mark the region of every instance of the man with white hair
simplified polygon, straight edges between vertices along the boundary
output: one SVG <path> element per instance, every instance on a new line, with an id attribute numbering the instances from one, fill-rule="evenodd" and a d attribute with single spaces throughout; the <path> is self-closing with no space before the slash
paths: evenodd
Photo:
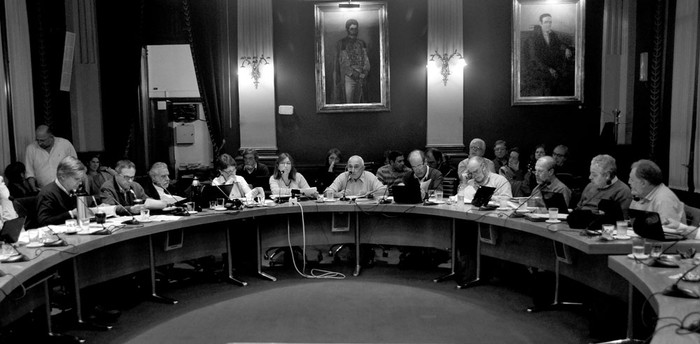
<path id="1" fill-rule="evenodd" d="M 478 156 L 476 156 L 468 159 L 467 165 L 465 172 L 467 180 L 466 184 L 465 199 L 473 199 L 477 189 L 483 186 L 491 187 L 495 188 L 494 193 L 491 197 L 502 198 L 512 198 L 512 193 L 511 186 L 506 178 L 498 174 L 491 172 L 487 167 L 485 158 Z"/>
<path id="2" fill-rule="evenodd" d="M 632 200 L 630 189 L 626 184 L 617 178 L 616 173 L 617 171 L 615 159 L 609 155 L 603 154 L 593 158 L 590 165 L 590 173 L 589 178 L 590 182 L 584 189 L 579 202 L 577 208 L 597 211 L 599 202 L 604 199 L 613 201 L 619 204 L 624 213 L 629 207 Z"/>
<path id="3" fill-rule="evenodd" d="M 369 194 L 378 195 L 383 195 L 386 191 L 386 186 L 382 184 L 374 174 L 365 170 L 364 161 L 360 156 L 354 155 L 348 160 L 346 172 L 340 174 L 328 188 L 324 192 L 324 196 L 329 197 L 358 196 L 365 196 Z"/>
<path id="4" fill-rule="evenodd" d="M 461 183 L 465 183 L 470 178 L 467 178 L 466 173 L 467 165 L 469 158 L 476 157 L 483 157 L 485 153 L 486 147 L 485 141 L 479 138 L 475 138 L 470 142 L 469 149 L 469 154 L 468 158 L 461 161 L 458 166 L 458 175 L 460 179 Z M 484 161 L 489 171 L 496 174 L 495 164 L 490 160 L 484 157 Z"/>
<path id="5" fill-rule="evenodd" d="M 156 200 L 160 200 L 168 204 L 173 204 L 183 199 L 181 196 L 174 195 L 175 191 L 170 182 L 168 166 L 162 162 L 155 162 L 152 166 L 148 173 L 149 177 L 149 181 L 136 181 L 143 187 L 144 191 L 147 196 Z"/>

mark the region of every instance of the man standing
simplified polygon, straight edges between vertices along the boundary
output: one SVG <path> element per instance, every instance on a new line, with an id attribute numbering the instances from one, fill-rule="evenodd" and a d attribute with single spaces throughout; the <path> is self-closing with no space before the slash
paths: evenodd
<path id="1" fill-rule="evenodd" d="M 685 219 L 684 205 L 672 191 L 663 182 L 663 175 L 661 170 L 657 164 L 649 160 L 640 160 L 632 164 L 629 179 L 632 196 L 636 198 L 630 203 L 630 209 L 657 212 L 663 222 L 684 223 Z"/>
<path id="2" fill-rule="evenodd" d="M 377 178 L 373 173 L 364 170 L 364 161 L 360 156 L 354 155 L 348 160 L 347 167 L 347 171 L 339 175 L 329 187 L 323 193 L 328 197 L 363 196 L 370 194 L 380 196 L 386 193 L 386 187 Z"/>
<path id="3" fill-rule="evenodd" d="M 60 161 L 55 172 L 56 179 L 43 187 L 37 197 L 37 219 L 40 226 L 55 225 L 63 224 L 68 219 L 77 218 L 77 198 L 74 194 L 83 182 L 87 168 L 76 157 L 68 156 Z"/>
<path id="4" fill-rule="evenodd" d="M 389 163 L 379 168 L 376 175 L 380 182 L 381 182 L 389 188 L 389 195 L 392 191 L 392 186 L 397 182 L 403 179 L 403 177 L 411 172 L 411 169 L 405 166 L 405 159 L 402 153 L 398 151 L 390 151 L 388 155 Z"/>
<path id="5" fill-rule="evenodd" d="M 353 19 L 347 19 L 345 26 L 348 35 L 336 43 L 336 65 L 334 73 L 334 97 L 335 103 L 361 103 L 366 102 L 365 91 L 370 65 L 367 50 L 367 46 L 365 42 L 358 38 L 359 24 L 357 20 Z"/>
<path id="6" fill-rule="evenodd" d="M 607 155 L 598 155 L 592 159 L 590 167 L 589 183 L 585 188 L 578 204 L 577 208 L 592 210 L 597 211 L 599 202 L 604 199 L 613 201 L 619 204 L 621 209 L 626 213 L 632 200 L 630 189 L 626 184 L 617 178 L 616 173 L 617 172 L 615 159 L 611 156 Z"/>
<path id="7" fill-rule="evenodd" d="M 443 177 L 441 172 L 428 166 L 426 156 L 424 152 L 419 150 L 414 150 L 409 155 L 408 160 L 413 173 L 406 174 L 402 179 L 405 185 L 409 185 L 413 183 L 417 183 L 420 185 L 421 195 L 421 199 L 425 199 L 429 190 L 443 190 Z"/>
<path id="8" fill-rule="evenodd" d="M 49 127 L 45 125 L 39 125 L 35 132 L 35 141 L 28 145 L 25 152 L 26 177 L 32 190 L 36 191 L 40 188 L 47 185 L 55 180 L 58 165 L 65 157 L 69 156 L 77 158 L 76 152 L 72 144 L 67 140 L 53 135 Z"/>
<path id="9" fill-rule="evenodd" d="M 537 200 L 537 207 L 545 207 L 544 202 L 542 199 L 542 195 L 541 191 L 560 193 L 563 195 L 566 205 L 568 206 L 571 199 L 571 190 L 563 183 L 558 179 L 554 172 L 555 163 L 553 158 L 549 156 L 545 156 L 537 160 L 534 171 L 538 185 L 533 188 L 533 194 L 540 197 L 538 202 Z"/>

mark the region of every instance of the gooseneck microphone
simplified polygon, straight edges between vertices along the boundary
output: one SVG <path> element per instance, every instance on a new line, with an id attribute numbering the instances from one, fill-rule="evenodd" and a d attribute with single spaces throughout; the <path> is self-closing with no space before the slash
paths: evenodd
<path id="1" fill-rule="evenodd" d="M 662 293 L 667 296 L 683 298 L 696 299 L 700 298 L 700 297 L 696 292 L 692 290 L 687 288 L 679 287 L 678 285 L 689 273 L 697 268 L 700 264 L 696 264 L 682 274 L 672 285 L 665 289 Z"/>
<path id="2" fill-rule="evenodd" d="M 347 175 L 346 183 L 343 189 L 343 193 L 341 199 L 340 197 L 340 201 L 347 201 L 349 200 L 346 196 L 347 187 L 349 183 L 351 175 L 351 173 L 348 169 L 348 171 L 346 171 Z"/>
<path id="3" fill-rule="evenodd" d="M 130 183 L 125 180 L 121 176 L 115 175 L 114 178 L 115 182 L 119 185 L 116 186 L 119 187 L 132 193 L 136 199 L 135 194 Z M 122 224 L 129 225 L 137 225 L 141 222 L 137 220 L 131 212 L 120 203 L 118 199 L 118 194 L 114 199 L 115 203 L 129 214 L 132 218 L 129 220 L 123 221 Z"/>

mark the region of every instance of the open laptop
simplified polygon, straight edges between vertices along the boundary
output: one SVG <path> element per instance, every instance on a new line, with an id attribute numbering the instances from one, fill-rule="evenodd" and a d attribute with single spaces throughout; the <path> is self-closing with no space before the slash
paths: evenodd
<path id="1" fill-rule="evenodd" d="M 234 184 L 226 184 L 224 185 L 211 185 L 205 186 L 202 192 L 202 196 L 204 200 L 208 203 L 210 201 L 214 201 L 219 198 L 223 198 L 228 199 Z"/>
<path id="2" fill-rule="evenodd" d="M 570 228 L 577 229 L 600 230 L 603 224 L 613 224 L 624 219 L 624 216 L 620 204 L 615 201 L 607 199 L 601 199 L 598 204 L 598 211 L 594 211 L 590 209 L 584 209 L 578 208 L 572 211 L 567 218 L 568 223 Z"/>
<path id="3" fill-rule="evenodd" d="M 417 204 L 422 203 L 422 199 L 421 195 L 420 186 L 417 184 L 412 184 L 410 183 L 406 185 L 402 184 L 397 184 L 392 187 L 394 202 L 398 204 Z"/>
<path id="4" fill-rule="evenodd" d="M 471 202 L 472 206 L 480 207 L 487 206 L 496 189 L 495 187 L 482 186 L 477 189 Z"/>
<path id="5" fill-rule="evenodd" d="M 562 193 L 545 191 L 541 191 L 543 201 L 547 209 L 548 208 L 558 208 L 560 214 L 569 214 L 568 207 Z"/>
<path id="6" fill-rule="evenodd" d="M 685 235 L 686 233 L 668 233 L 663 231 L 662 221 L 658 213 L 632 209 L 628 210 L 634 232 L 641 237 L 661 241 L 677 241 L 686 239 Z"/>
<path id="7" fill-rule="evenodd" d="M 16 243 L 18 240 L 25 223 L 26 217 L 19 217 L 14 219 L 6 221 L 3 225 L 2 230 L 0 230 L 0 240 L 1 240 L 7 243 Z"/>

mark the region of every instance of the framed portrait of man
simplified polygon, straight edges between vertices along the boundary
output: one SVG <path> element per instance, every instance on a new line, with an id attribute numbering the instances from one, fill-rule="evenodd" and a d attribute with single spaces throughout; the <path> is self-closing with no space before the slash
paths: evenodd
<path id="1" fill-rule="evenodd" d="M 584 58 L 584 26 L 585 0 L 513 0 L 512 61 L 512 105 L 561 104 L 583 102 Z"/>
<path id="2" fill-rule="evenodd" d="M 348 2 L 315 4 L 316 93 L 317 111 L 322 113 L 390 111 L 389 90 L 389 61 L 387 15 L 387 4 L 383 2 L 359 2 L 350 4 L 358 7 L 347 8 Z"/>

